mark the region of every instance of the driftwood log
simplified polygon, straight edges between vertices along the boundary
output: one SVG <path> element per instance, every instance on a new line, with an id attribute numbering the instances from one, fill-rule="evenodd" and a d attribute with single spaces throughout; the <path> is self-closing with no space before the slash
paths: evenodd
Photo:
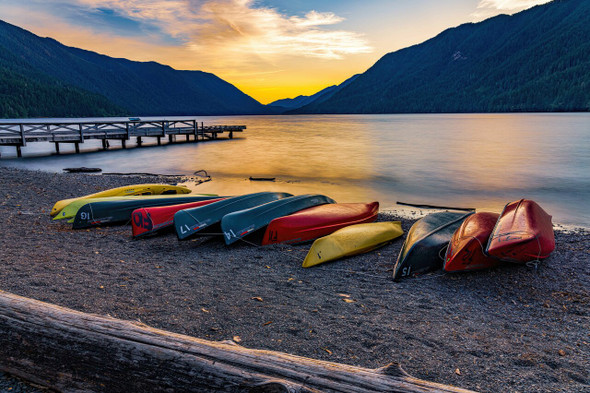
<path id="1" fill-rule="evenodd" d="M 0 370 L 41 385 L 65 392 L 201 392 L 205 391 L 250 392 L 462 392 L 466 390 L 412 378 L 394 363 L 376 370 L 316 360 L 272 351 L 247 349 L 232 342 L 213 342 L 155 329 L 139 323 L 79 312 L 0 291 Z"/>

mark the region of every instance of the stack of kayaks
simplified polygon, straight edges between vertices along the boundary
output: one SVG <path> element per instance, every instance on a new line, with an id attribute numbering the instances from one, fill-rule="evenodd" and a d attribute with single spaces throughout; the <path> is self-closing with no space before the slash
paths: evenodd
<path id="1" fill-rule="evenodd" d="M 131 185 L 110 189 L 76 198 L 73 198 L 61 200 L 55 203 L 50 213 L 52 217 L 56 216 L 61 210 L 75 200 L 108 197 L 142 195 L 182 194 L 188 194 L 192 191 L 186 187 L 164 184 L 138 184 L 136 185 Z"/>
<path id="2" fill-rule="evenodd" d="M 551 217 L 535 201 L 522 199 L 507 204 L 501 214 L 484 212 L 463 214 L 448 212 L 434 213 L 417 221 L 411 229 L 394 267 L 394 279 L 418 275 L 437 268 L 441 267 L 447 272 L 456 272 L 478 270 L 497 266 L 503 262 L 525 263 L 540 260 L 548 257 L 555 247 L 555 242 Z"/>
<path id="3" fill-rule="evenodd" d="M 130 223 L 133 211 L 139 208 L 149 207 L 164 206 L 175 204 L 204 201 L 214 199 L 219 199 L 219 196 L 201 195 L 179 195 L 175 196 L 137 197 L 132 199 L 116 200 L 104 200 L 96 202 L 88 202 L 79 208 L 73 220 L 73 229 L 79 229 L 108 224 L 125 223 Z"/>

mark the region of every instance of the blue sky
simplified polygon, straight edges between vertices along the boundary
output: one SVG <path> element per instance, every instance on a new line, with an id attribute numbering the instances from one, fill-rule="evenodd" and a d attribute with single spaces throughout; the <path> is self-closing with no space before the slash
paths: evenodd
<path id="1" fill-rule="evenodd" d="M 65 44 L 99 52 L 110 56 L 142 61 L 156 61 L 180 69 L 200 70 L 214 73 L 264 103 L 283 98 L 312 94 L 325 87 L 340 83 L 354 74 L 363 72 L 385 54 L 426 40 L 448 28 L 465 23 L 476 22 L 501 13 L 511 14 L 548 1 L 543 0 L 332 0 L 43 0 L 0 0 L 0 19 L 27 29 L 38 35 L 52 37 Z"/>

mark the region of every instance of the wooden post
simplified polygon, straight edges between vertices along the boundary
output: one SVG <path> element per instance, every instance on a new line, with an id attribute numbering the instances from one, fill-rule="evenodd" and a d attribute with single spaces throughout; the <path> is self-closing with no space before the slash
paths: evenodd
<path id="1" fill-rule="evenodd" d="M 75 152 L 79 154 L 80 152 L 79 146 L 79 142 L 75 142 Z"/>
<path id="2" fill-rule="evenodd" d="M 193 125 L 193 130 L 194 140 L 195 142 L 198 141 L 197 130 L 198 132 L 197 128 L 198 128 L 196 120 L 194 120 L 192 121 Z"/>
<path id="3" fill-rule="evenodd" d="M 55 144 L 56 154 L 59 155 L 60 153 L 60 151 L 59 142 L 54 142 Z"/>
<path id="4" fill-rule="evenodd" d="M 137 146 L 141 147 L 142 143 L 142 138 L 143 137 L 139 136 L 137 138 Z"/>
<path id="5" fill-rule="evenodd" d="M 23 124 L 18 125 L 20 126 L 21 142 L 21 146 L 26 146 L 26 139 L 25 135 L 24 128 Z M 20 149 L 17 150 L 20 151 Z"/>
<path id="6" fill-rule="evenodd" d="M 157 145 L 160 146 L 161 144 L 161 136 L 158 136 L 157 139 Z"/>
<path id="7" fill-rule="evenodd" d="M 171 134 L 168 135 L 169 143 L 173 143 L 173 135 Z"/>
<path id="8" fill-rule="evenodd" d="M 80 136 L 79 143 L 84 143 L 83 131 L 83 127 L 82 124 L 79 124 L 79 132 Z"/>
<path id="9" fill-rule="evenodd" d="M 19 158 L 23 157 L 22 156 L 21 146 L 20 145 L 16 145 L 17 157 Z"/>
<path id="10" fill-rule="evenodd" d="M 107 145 L 107 141 L 106 139 L 102 139 L 102 146 L 103 150 L 107 150 L 108 146 Z"/>
<path id="11" fill-rule="evenodd" d="M 0 370 L 63 392 L 86 391 L 99 392 L 193 392 L 197 391 L 310 393 L 333 392 L 462 393 L 470 393 L 466 390 L 413 378 L 394 363 L 377 370 L 311 359 L 273 351 L 248 349 L 231 342 L 213 342 L 152 328 L 140 323 L 120 320 L 114 318 L 84 313 L 0 291 Z"/>
<path id="12" fill-rule="evenodd" d="M 121 139 L 122 144 L 122 148 L 125 149 L 126 149 L 126 139 Z"/>

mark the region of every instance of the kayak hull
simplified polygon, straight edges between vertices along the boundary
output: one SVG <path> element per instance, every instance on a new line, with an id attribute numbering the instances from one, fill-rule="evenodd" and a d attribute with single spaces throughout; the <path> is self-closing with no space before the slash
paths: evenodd
<path id="1" fill-rule="evenodd" d="M 302 264 L 303 267 L 311 267 L 323 263 L 371 251 L 387 244 L 396 238 L 400 237 L 403 233 L 400 221 L 388 222 L 366 223 L 347 226 L 336 231 L 331 234 L 315 240 Z"/>
<path id="2" fill-rule="evenodd" d="M 140 208 L 133 211 L 131 223 L 132 225 L 132 236 L 135 238 L 157 232 L 170 227 L 174 226 L 174 215 L 177 211 L 190 208 L 195 208 L 219 201 L 225 198 L 217 198 L 208 200 L 165 206 L 149 207 Z"/>
<path id="3" fill-rule="evenodd" d="M 474 212 L 465 213 L 449 212 L 445 212 L 433 213 L 419 220 L 412 226 L 404 243 L 402 249 L 394 266 L 394 271 L 393 276 L 395 280 L 406 277 L 422 274 L 434 269 L 441 268 L 443 264 L 443 251 L 450 241 L 454 233 L 464 220 Z"/>
<path id="4" fill-rule="evenodd" d="M 218 227 L 224 215 L 237 211 L 257 206 L 284 198 L 292 196 L 292 194 L 277 192 L 262 192 L 233 197 L 204 206 L 195 208 L 181 210 L 175 213 L 174 218 L 174 225 L 179 240 L 184 240 L 199 234 L 207 227 L 210 231 L 213 226 L 218 231 L 222 230 Z"/>
<path id="5" fill-rule="evenodd" d="M 555 240 L 551 216 L 544 211 L 537 203 L 531 200 L 522 199 L 507 204 L 503 210 L 489 239 L 486 250 L 489 255 L 508 262 L 525 263 L 531 261 L 547 258 L 555 248 Z"/>
<path id="6" fill-rule="evenodd" d="M 131 221 L 132 212 L 138 208 L 147 207 L 164 206 L 182 203 L 195 202 L 220 198 L 217 196 L 193 196 L 188 195 L 184 196 L 179 196 L 163 198 L 142 198 L 129 200 L 111 201 L 91 202 L 86 204 L 79 209 L 73 221 L 73 229 L 79 229 L 111 224 L 127 223 Z"/>
<path id="7" fill-rule="evenodd" d="M 314 240 L 318 238 L 329 234 L 344 227 L 351 225 L 372 222 L 376 220 L 379 208 L 379 202 L 366 203 L 326 204 L 305 209 L 287 216 L 276 218 L 270 222 L 263 236 L 262 245 L 266 245 L 280 243 L 297 243 Z"/>
<path id="8" fill-rule="evenodd" d="M 95 193 L 76 198 L 72 198 L 61 200 L 55 203 L 50 213 L 52 217 L 57 215 L 62 209 L 75 200 L 84 199 L 88 199 L 106 197 L 140 195 L 151 195 L 174 194 L 187 194 L 191 193 L 191 190 L 183 186 L 177 186 L 165 184 L 136 184 L 110 189 Z"/>
<path id="9" fill-rule="evenodd" d="M 323 195 L 316 194 L 312 195 L 301 195 L 288 197 L 251 208 L 242 210 L 225 215 L 221 221 L 221 226 L 226 244 L 229 245 L 251 234 L 268 225 L 273 219 L 291 214 L 314 206 L 335 203 L 335 200 Z"/>
<path id="10" fill-rule="evenodd" d="M 497 266 L 502 262 L 497 259 L 489 256 L 484 252 L 490 236 L 499 217 L 498 213 L 480 212 L 467 217 L 453 235 L 446 252 L 443 270 L 447 272 L 473 271 Z"/>

